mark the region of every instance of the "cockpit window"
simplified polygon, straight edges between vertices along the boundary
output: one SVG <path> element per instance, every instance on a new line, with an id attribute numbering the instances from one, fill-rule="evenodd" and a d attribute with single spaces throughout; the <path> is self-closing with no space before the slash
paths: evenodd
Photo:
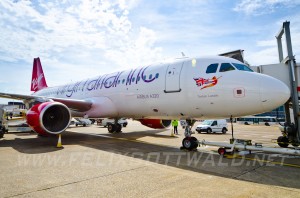
<path id="1" fill-rule="evenodd" d="M 247 66 L 243 64 L 233 63 L 232 64 L 239 70 L 253 72 L 253 70 L 252 70 Z"/>
<path id="2" fill-rule="evenodd" d="M 207 67 L 206 73 L 216 73 L 218 66 L 218 64 L 216 63 L 214 64 L 212 64 Z"/>
<path id="3" fill-rule="evenodd" d="M 229 63 L 222 63 L 219 71 L 221 72 L 225 72 L 235 70 L 235 68 Z"/>

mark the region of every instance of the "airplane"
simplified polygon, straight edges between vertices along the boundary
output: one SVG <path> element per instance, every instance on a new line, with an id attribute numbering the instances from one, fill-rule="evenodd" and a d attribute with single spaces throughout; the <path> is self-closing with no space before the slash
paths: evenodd
<path id="1" fill-rule="evenodd" d="M 173 119 L 197 120 L 236 117 L 257 114 L 270 111 L 285 103 L 290 97 L 290 89 L 282 82 L 272 77 L 254 72 L 242 62 L 231 58 L 220 56 L 183 58 L 145 66 L 134 69 L 107 74 L 86 79 L 60 86 L 48 87 L 39 57 L 34 59 L 31 86 L 32 95 L 0 93 L 0 97 L 23 100 L 29 110 L 26 115 L 27 124 L 36 132 L 41 135 L 60 134 L 66 130 L 72 117 L 97 118 L 114 118 L 116 122 L 108 125 L 108 132 L 120 133 L 123 127 L 116 121 L 123 117 L 137 119 L 144 125 L 155 129 L 169 127 Z"/>

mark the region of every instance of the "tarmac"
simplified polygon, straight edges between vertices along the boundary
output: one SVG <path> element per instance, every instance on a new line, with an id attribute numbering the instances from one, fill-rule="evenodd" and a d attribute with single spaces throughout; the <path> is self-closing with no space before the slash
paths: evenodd
<path id="1" fill-rule="evenodd" d="M 300 156 L 293 156 L 278 154 L 268 154 L 260 152 L 244 155 L 232 155 L 224 157 L 217 154 L 217 147 L 206 146 L 198 147 L 197 151 L 190 151 L 180 150 L 184 130 L 179 127 L 179 135 L 171 137 L 171 129 L 156 130 L 143 126 L 138 121 L 129 121 L 128 127 L 124 127 L 121 134 L 109 134 L 106 128 L 95 125 L 88 127 L 70 127 L 62 136 L 62 142 L 63 148 L 56 148 L 58 137 L 39 137 L 34 133 L 8 133 L 0 141 L 0 186 L 0 197 L 273 197 L 300 197 Z M 272 140 L 281 135 L 278 126 L 239 125 L 234 123 L 234 137 L 242 139 L 251 139 L 266 146 L 278 147 Z M 200 140 L 228 142 L 231 137 L 230 131 L 225 134 L 201 134 L 195 133 L 194 136 Z"/>

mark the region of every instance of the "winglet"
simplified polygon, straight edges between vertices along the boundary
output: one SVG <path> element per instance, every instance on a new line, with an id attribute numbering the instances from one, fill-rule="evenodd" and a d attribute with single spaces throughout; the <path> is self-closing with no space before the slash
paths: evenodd
<path id="1" fill-rule="evenodd" d="M 38 58 L 34 58 L 33 67 L 32 77 L 31 86 L 31 91 L 38 91 L 44 88 L 48 87 L 46 81 L 42 67 L 39 57 Z"/>

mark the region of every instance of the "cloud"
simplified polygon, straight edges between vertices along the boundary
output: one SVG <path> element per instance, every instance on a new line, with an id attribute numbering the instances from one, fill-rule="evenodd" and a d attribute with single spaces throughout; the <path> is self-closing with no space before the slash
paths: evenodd
<path id="1" fill-rule="evenodd" d="M 46 58 L 53 58 L 68 50 L 75 51 L 79 49 L 87 51 L 98 49 L 100 52 L 112 49 L 119 49 L 125 46 L 132 48 L 136 45 L 136 38 L 140 40 L 142 39 L 144 29 L 140 28 L 141 32 L 132 28 L 132 23 L 128 17 L 131 9 L 138 5 L 138 1 L 134 0 L 126 1 L 122 0 L 108 1 L 99 1 L 95 0 L 87 1 L 56 1 L 50 2 L 38 1 L 38 3 L 34 3 L 30 1 L 16 1 L 14 2 L 5 0 L 0 2 L 0 9 L 3 11 L 0 15 L 0 27 L 2 31 L 0 38 L 1 45 L 0 49 L 2 60 L 12 61 L 23 60 L 30 60 L 34 57 L 39 56 Z M 145 48 L 150 47 L 146 45 L 153 45 L 153 42 L 143 42 Z M 109 56 L 103 57 L 100 55 L 98 59 L 96 58 L 95 63 L 104 58 L 109 58 Z M 153 35 L 149 41 L 153 41 Z M 110 61 L 116 60 L 115 58 Z"/>
<path id="2" fill-rule="evenodd" d="M 300 5 L 300 0 L 241 0 L 233 9 L 234 11 L 239 12 L 245 13 L 247 15 L 261 15 L 271 13 L 278 9 L 282 9 L 291 7 L 295 6 Z"/>
<path id="3" fill-rule="evenodd" d="M 0 27 L 1 31 L 0 38 L 0 67 L 2 74 L 0 85 L 0 91 L 10 92 L 12 91 L 24 94 L 28 94 L 29 90 L 32 62 L 34 57 L 40 57 L 48 83 L 51 86 L 67 83 L 81 79 L 125 69 L 129 67 L 134 67 L 141 63 L 148 63 L 161 56 L 161 48 L 155 46 L 157 34 L 154 30 L 141 26 L 133 27 L 132 22 L 129 18 L 130 11 L 140 5 L 140 0 L 93 0 L 87 1 L 83 0 L 45 1 L 40 0 L 34 1 L 17 0 L 13 1 L 8 0 L 0 1 Z M 16 73 L 18 73 L 18 78 L 14 77 Z M 15 72 L 15 70 L 20 70 L 20 72 Z"/>
<path id="4" fill-rule="evenodd" d="M 140 64 L 146 65 L 149 64 L 155 60 L 162 59 L 161 54 L 162 48 L 160 47 L 155 47 L 155 42 L 157 41 L 157 37 L 156 33 L 152 30 L 144 27 L 140 27 L 139 31 L 138 29 L 138 34 L 136 39 L 130 42 L 131 41 L 124 42 L 128 44 L 127 45 L 123 45 L 123 44 L 119 46 L 121 48 L 113 48 L 107 51 L 106 50 L 105 56 L 121 65 L 123 65 L 122 69 L 132 68 L 134 65 L 137 66 Z"/>

